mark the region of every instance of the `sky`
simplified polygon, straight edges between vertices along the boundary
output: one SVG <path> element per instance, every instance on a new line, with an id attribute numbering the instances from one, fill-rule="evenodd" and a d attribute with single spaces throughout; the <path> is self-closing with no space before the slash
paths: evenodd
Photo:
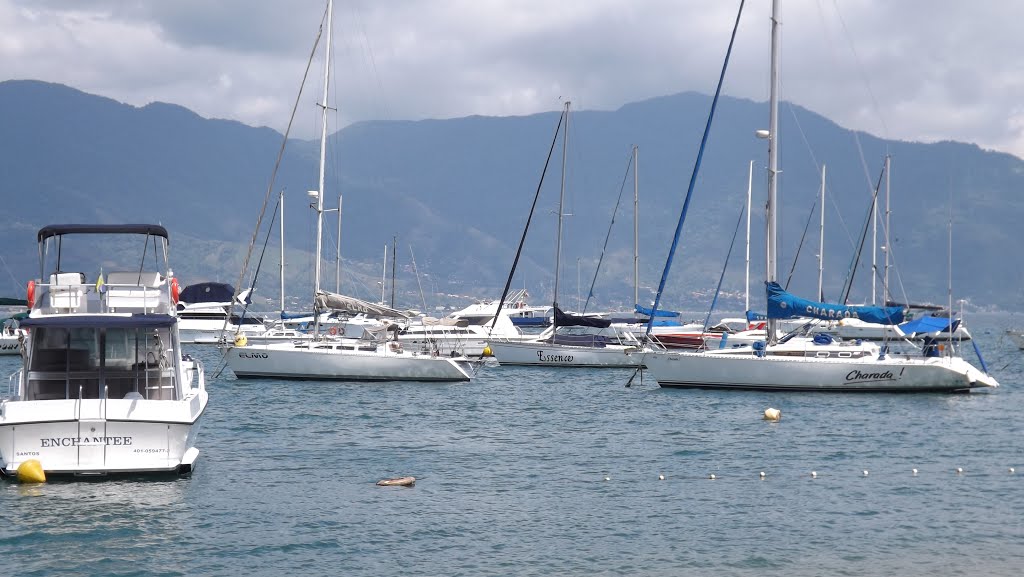
<path id="1" fill-rule="evenodd" d="M 357 121 L 524 115 L 560 109 L 563 98 L 572 100 L 574 109 L 612 110 L 631 102 L 685 91 L 714 92 L 740 0 L 335 0 L 330 131 Z M 884 138 L 926 142 L 957 140 L 1024 157 L 1024 37 L 1018 30 L 1024 18 L 1024 3 L 999 0 L 780 0 L 780 96 L 845 126 Z M 137 106 L 157 101 L 179 104 L 207 118 L 224 118 L 285 132 L 326 8 L 327 0 L 0 0 L 0 80 L 33 79 L 59 83 Z M 766 102 L 768 95 L 770 0 L 747 0 L 723 91 L 731 96 Z M 291 135 L 310 139 L 318 133 L 315 105 L 322 92 L 322 43 L 311 69 Z"/>

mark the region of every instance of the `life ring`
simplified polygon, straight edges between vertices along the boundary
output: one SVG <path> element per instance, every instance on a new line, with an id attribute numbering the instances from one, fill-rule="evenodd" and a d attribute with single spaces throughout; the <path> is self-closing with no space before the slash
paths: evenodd
<path id="1" fill-rule="evenodd" d="M 333 336 L 333 335 L 337 335 L 337 328 L 332 326 L 329 330 L 329 334 Z"/>
<path id="2" fill-rule="evenodd" d="M 27 284 L 27 304 L 29 308 L 34 308 L 35 290 L 35 284 L 34 280 L 29 280 Z"/>
<path id="3" fill-rule="evenodd" d="M 175 304 L 179 303 L 180 287 L 176 277 L 172 277 L 170 281 L 170 289 L 172 302 Z"/>

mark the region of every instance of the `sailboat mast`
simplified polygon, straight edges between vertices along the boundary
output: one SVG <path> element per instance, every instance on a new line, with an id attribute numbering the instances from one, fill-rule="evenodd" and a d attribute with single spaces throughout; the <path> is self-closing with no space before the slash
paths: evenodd
<path id="1" fill-rule="evenodd" d="M 820 194 L 820 216 L 819 239 L 819 248 L 818 259 L 819 267 L 818 290 L 818 297 L 819 301 L 823 301 L 823 261 L 824 233 L 825 211 L 825 193 L 826 171 L 826 166 L 822 165 L 821 185 Z"/>
<path id="2" fill-rule="evenodd" d="M 872 204 L 872 257 L 871 270 L 872 274 L 871 283 L 871 304 L 876 306 L 876 297 L 877 261 L 877 225 L 878 221 L 877 196 Z"/>
<path id="3" fill-rule="evenodd" d="M 770 104 L 768 171 L 768 182 L 767 227 L 768 231 L 767 262 L 767 282 L 777 282 L 777 247 L 776 243 L 777 229 L 776 213 L 777 209 L 777 166 L 778 144 L 778 31 L 779 25 L 778 8 L 779 0 L 773 0 L 772 5 L 771 28 Z M 767 341 L 773 344 L 776 340 L 776 321 L 770 317 L 767 324 Z"/>
<path id="4" fill-rule="evenodd" d="M 314 301 L 320 289 L 321 277 L 321 249 L 323 230 L 323 207 L 327 135 L 329 80 L 331 47 L 332 29 L 333 0 L 329 0 L 327 11 L 327 22 L 328 28 L 325 54 L 323 99 L 320 105 L 322 109 L 322 126 L 319 162 L 319 177 L 317 201 L 317 219 L 314 276 Z"/>
<path id="5" fill-rule="evenodd" d="M 890 228 L 889 227 L 890 207 L 889 203 L 890 197 L 890 178 L 891 158 L 888 154 L 885 159 L 886 185 L 885 212 L 885 219 L 883 239 L 885 243 L 883 250 L 884 254 L 883 301 L 883 307 L 889 298 L 889 257 L 891 246 Z"/>
<path id="6" fill-rule="evenodd" d="M 279 197 L 280 217 L 279 229 L 280 233 L 280 249 L 281 253 L 280 262 L 280 297 L 281 311 L 285 312 L 285 255 L 284 232 L 284 191 L 282 190 Z"/>
<path id="7" fill-rule="evenodd" d="M 384 257 L 382 269 L 381 294 L 380 304 L 383 305 L 386 303 L 385 297 L 385 293 L 387 284 L 386 282 L 387 270 L 387 263 L 388 247 L 385 243 L 384 248 Z"/>
<path id="8" fill-rule="evenodd" d="M 751 160 L 749 166 L 748 177 L 746 230 L 746 251 L 745 284 L 745 307 L 744 312 L 750 311 L 750 238 L 751 216 L 752 184 L 754 161 Z"/>
<path id="9" fill-rule="evenodd" d="M 638 251 L 638 146 L 634 144 L 633 151 L 634 189 L 634 252 L 633 256 L 634 296 L 634 309 L 639 304 L 638 295 L 638 262 L 639 258 Z"/>
<path id="10" fill-rule="evenodd" d="M 555 275 L 554 284 L 554 289 L 553 306 L 558 307 L 559 284 L 562 230 L 563 218 L 563 210 L 566 175 L 567 149 L 567 143 L 569 135 L 569 109 L 571 102 L 566 100 L 564 113 L 566 120 L 563 135 L 562 168 L 561 183 L 558 211 L 558 219 L 556 243 Z"/>
<path id="11" fill-rule="evenodd" d="M 337 245 L 336 250 L 336 283 L 335 292 L 340 294 L 341 292 L 340 286 L 341 268 L 341 255 L 340 251 L 341 247 L 342 210 L 342 195 L 339 193 L 338 214 Z"/>

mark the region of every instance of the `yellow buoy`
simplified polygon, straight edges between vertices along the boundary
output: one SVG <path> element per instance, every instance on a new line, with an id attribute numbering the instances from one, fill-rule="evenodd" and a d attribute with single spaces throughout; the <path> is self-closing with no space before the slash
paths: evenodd
<path id="1" fill-rule="evenodd" d="M 769 407 L 764 412 L 764 420 L 773 421 L 779 421 L 781 418 L 781 410 Z"/>
<path id="2" fill-rule="evenodd" d="M 31 459 L 21 463 L 17 469 L 17 476 L 19 481 L 25 483 L 42 483 L 46 481 L 45 473 L 39 460 Z"/>
<path id="3" fill-rule="evenodd" d="M 235 335 L 234 341 L 234 345 L 238 347 L 243 347 L 247 345 L 247 337 L 243 334 L 239 334 L 241 333 Z"/>
<path id="4" fill-rule="evenodd" d="M 377 482 L 376 485 L 381 486 L 402 486 L 409 487 L 414 486 L 416 480 L 415 477 L 410 476 L 404 477 L 388 479 L 384 479 Z"/>
<path id="5" fill-rule="evenodd" d="M 482 352 L 482 355 L 486 357 L 490 357 L 494 355 L 489 345 L 485 345 L 485 346 Z"/>

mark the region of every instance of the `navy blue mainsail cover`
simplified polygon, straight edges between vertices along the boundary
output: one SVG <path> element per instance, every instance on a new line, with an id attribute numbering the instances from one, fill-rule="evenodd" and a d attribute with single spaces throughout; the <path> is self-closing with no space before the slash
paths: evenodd
<path id="1" fill-rule="evenodd" d="M 768 307 L 767 308 L 768 318 L 778 318 L 807 317 L 830 320 L 837 320 L 847 318 L 855 318 L 866 322 L 878 324 L 900 324 L 904 319 L 904 313 L 902 307 L 887 307 L 853 306 L 817 302 L 797 297 L 785 291 L 778 283 L 766 282 Z"/>
<path id="2" fill-rule="evenodd" d="M 554 311 L 555 324 L 558 326 L 584 326 L 598 328 L 608 328 L 611 324 L 611 320 L 595 317 L 574 315 L 565 313 L 555 306 Z"/>

